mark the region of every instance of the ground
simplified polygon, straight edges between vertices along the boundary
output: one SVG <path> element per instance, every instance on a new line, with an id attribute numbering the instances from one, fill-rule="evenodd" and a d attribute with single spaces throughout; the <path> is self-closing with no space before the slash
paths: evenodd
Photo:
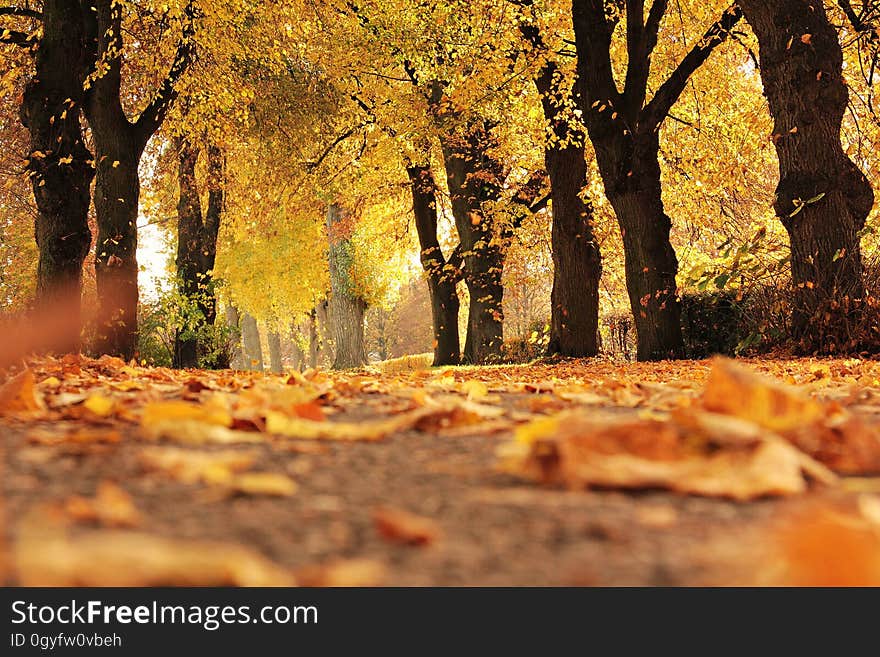
<path id="1" fill-rule="evenodd" d="M 112 358 L 66 357 L 36 359 L 10 373 L 0 392 L 3 514 L 6 540 L 3 570 L 8 584 L 454 585 L 880 584 L 880 479 L 873 478 L 880 460 L 880 442 L 874 420 L 880 412 L 880 363 L 856 360 L 724 361 L 636 364 L 600 360 L 479 368 L 373 369 L 347 373 L 310 372 L 283 376 L 141 368 Z"/>

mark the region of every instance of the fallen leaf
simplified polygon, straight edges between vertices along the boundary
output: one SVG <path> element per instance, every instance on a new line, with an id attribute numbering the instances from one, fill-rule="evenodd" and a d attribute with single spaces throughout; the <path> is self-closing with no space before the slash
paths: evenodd
<path id="1" fill-rule="evenodd" d="M 468 380 L 462 384 L 461 391 L 467 395 L 467 399 L 472 400 L 480 400 L 486 398 L 488 395 L 488 388 L 485 383 L 478 380 Z"/>
<path id="2" fill-rule="evenodd" d="M 44 411 L 46 407 L 42 394 L 36 386 L 34 373 L 28 369 L 9 380 L 0 387 L 0 413 L 6 413 L 24 411 Z"/>
<path id="3" fill-rule="evenodd" d="M 255 432 L 230 429 L 221 425 L 203 422 L 198 420 L 187 420 L 171 420 L 155 421 L 143 428 L 144 437 L 151 440 L 165 440 L 182 444 L 195 446 L 210 444 L 228 445 L 261 443 L 265 441 L 265 437 Z"/>
<path id="4" fill-rule="evenodd" d="M 152 402 L 144 406 L 141 416 L 141 425 L 148 430 L 158 426 L 163 426 L 169 423 L 187 421 L 224 427 L 229 427 L 232 423 L 232 417 L 228 410 L 219 404 L 204 403 L 199 405 L 183 401 Z"/>
<path id="5" fill-rule="evenodd" d="M 782 439 L 736 419 L 694 411 L 691 415 L 680 414 L 673 420 L 640 419 L 573 411 L 536 421 L 521 428 L 514 442 L 500 448 L 501 468 L 506 472 L 548 484 L 561 484 L 573 489 L 600 487 L 631 489 L 665 488 L 676 492 L 734 499 L 742 501 L 766 496 L 799 494 L 807 491 L 807 478 L 826 484 L 834 483 L 835 475 Z"/>
<path id="6" fill-rule="evenodd" d="M 812 457 L 842 474 L 862 474 L 880 472 L 880 428 L 831 404 L 824 403 L 810 397 L 800 390 L 755 373 L 743 365 L 720 358 L 715 360 L 702 399 L 703 406 L 710 411 L 740 418 L 784 437 Z"/>
<path id="7" fill-rule="evenodd" d="M 249 472 L 234 476 L 227 486 L 231 491 L 248 495 L 257 495 L 281 497 L 287 497 L 296 493 L 298 487 L 294 481 L 285 475 L 276 473 L 262 472 Z"/>
<path id="8" fill-rule="evenodd" d="M 174 539 L 128 530 L 95 530 L 84 533 L 70 534 L 65 529 L 46 527 L 45 517 L 23 524 L 14 547 L 14 561 L 19 582 L 22 586 L 75 587 L 234 586 L 295 586 L 296 580 L 292 573 L 246 547 L 228 543 Z"/>
<path id="9" fill-rule="evenodd" d="M 99 484 L 94 498 L 75 496 L 67 500 L 64 507 L 67 514 L 74 520 L 79 522 L 96 523 L 110 527 L 133 527 L 139 525 L 141 521 L 141 517 L 130 495 L 116 484 L 106 481 Z"/>
<path id="10" fill-rule="evenodd" d="M 764 557 L 775 566 L 769 583 L 786 586 L 833 587 L 866 586 L 880 586 L 880 535 L 875 524 L 866 518 L 824 506 L 812 505 L 809 509 L 803 510 L 782 522 L 771 536 L 771 552 Z"/>
<path id="11" fill-rule="evenodd" d="M 442 533 L 439 527 L 435 521 L 403 510 L 386 507 L 381 507 L 374 512 L 373 517 L 374 525 L 381 536 L 391 542 L 415 546 L 425 546 L 435 542 L 441 537 Z"/>
<path id="12" fill-rule="evenodd" d="M 256 460 L 256 453 L 249 451 L 222 451 L 202 452 L 170 447 L 144 448 L 139 455 L 140 464 L 147 470 L 161 471 L 184 483 L 230 484 L 233 480 L 236 474 L 248 470 Z"/>
<path id="13" fill-rule="evenodd" d="M 113 412 L 116 405 L 113 399 L 99 394 L 94 394 L 85 399 L 82 406 L 95 415 L 101 417 L 109 417 Z"/>
<path id="14" fill-rule="evenodd" d="M 300 586 L 317 587 L 374 587 L 382 585 L 386 577 L 386 568 L 383 563 L 369 559 L 350 559 L 346 560 L 339 560 L 319 565 L 307 566 L 296 571 L 296 577 Z"/>
<path id="15" fill-rule="evenodd" d="M 38 429 L 29 432 L 27 438 L 30 443 L 39 445 L 54 446 L 69 444 L 115 444 L 121 442 L 122 436 L 119 430 L 105 427 L 80 427 L 75 426 L 66 428 Z"/>

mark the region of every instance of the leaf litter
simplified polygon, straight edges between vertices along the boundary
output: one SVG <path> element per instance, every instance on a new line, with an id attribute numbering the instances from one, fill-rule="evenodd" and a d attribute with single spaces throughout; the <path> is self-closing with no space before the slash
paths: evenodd
<path id="1" fill-rule="evenodd" d="M 224 504 L 235 498 L 282 500 L 302 497 L 302 478 L 321 476 L 339 450 L 355 444 L 380 445 L 414 432 L 433 438 L 442 449 L 468 451 L 471 440 L 497 445 L 499 475 L 538 484 L 534 498 L 494 484 L 488 469 L 464 468 L 479 484 L 462 498 L 476 505 L 555 505 L 546 489 L 636 491 L 666 490 L 676 494 L 745 502 L 768 497 L 798 498 L 822 489 L 861 497 L 861 505 L 877 514 L 874 494 L 880 485 L 880 364 L 869 361 L 728 361 L 643 365 L 608 361 L 568 362 L 545 365 L 382 372 L 328 373 L 316 370 L 279 377 L 243 372 L 184 372 L 131 365 L 115 358 L 62 357 L 34 359 L 0 383 L 0 423 L 28 442 L 32 464 L 46 465 L 63 458 L 107 458 L 134 450 L 139 470 L 119 480 L 120 473 L 107 472 L 86 494 L 70 494 L 47 503 L 38 493 L 26 518 L 13 524 L 12 579 L 22 584 L 292 584 L 298 577 L 246 546 L 151 534 L 151 513 L 137 499 L 144 489 L 128 481 L 169 481 L 194 489 L 198 503 Z M 454 541 L 431 511 L 404 511 L 391 494 L 373 508 L 371 519 L 377 537 L 390 545 L 441 545 L 440 552 L 454 548 Z M 384 559 L 347 553 L 315 562 L 307 554 L 293 560 L 305 584 L 364 585 L 393 578 Z M 681 531 L 686 522 L 676 505 L 661 501 L 639 508 L 632 521 L 646 531 Z M 764 538 L 787 554 L 800 554 L 790 545 L 816 541 L 771 531 Z M 271 455 L 287 455 L 298 463 L 281 472 Z M 812 581 L 793 566 L 782 581 Z M 566 497 L 565 508 L 578 509 L 580 497 Z M 441 473 L 450 469 L 427 467 L 425 472 Z M 858 551 L 856 540 L 840 543 Z"/>

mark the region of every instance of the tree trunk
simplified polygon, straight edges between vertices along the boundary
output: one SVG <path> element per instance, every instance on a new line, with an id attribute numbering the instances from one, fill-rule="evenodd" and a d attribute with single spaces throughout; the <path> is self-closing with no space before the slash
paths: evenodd
<path id="1" fill-rule="evenodd" d="M 294 370 L 302 372 L 305 367 L 305 362 L 306 356 L 298 338 L 302 336 L 300 335 L 301 325 L 299 326 L 294 322 L 291 328 L 291 338 L 289 341 L 289 347 L 291 355 L 291 365 Z"/>
<path id="2" fill-rule="evenodd" d="M 262 372 L 264 370 L 263 355 L 259 330 L 257 323 L 254 317 L 248 313 L 244 313 L 241 319 L 241 331 L 244 344 L 244 361 L 245 369 Z"/>
<path id="3" fill-rule="evenodd" d="M 91 241 L 88 219 L 91 181 L 94 175 L 91 152 L 84 145 L 80 123 L 84 78 L 88 69 L 81 4 L 76 0 L 45 0 L 42 9 L 42 33 L 35 55 L 36 73 L 26 86 L 20 110 L 20 119 L 30 134 L 30 153 L 28 164 L 38 214 L 35 223 L 35 237 L 39 251 L 36 297 L 37 306 L 54 307 L 71 321 L 70 349 L 78 348 L 80 328 L 82 269 Z"/>
<path id="4" fill-rule="evenodd" d="M 175 84 L 192 59 L 192 8 L 188 7 L 183 14 L 189 19 L 168 74 L 136 121 L 130 121 L 123 106 L 122 74 L 124 53 L 123 32 L 123 4 L 114 0 L 91 0 L 86 6 L 84 21 L 95 74 L 90 78 L 85 108 L 95 145 L 97 168 L 94 200 L 98 223 L 98 236 L 96 244 L 96 278 L 99 304 L 95 345 L 96 351 L 131 358 L 137 349 L 138 266 L 136 261 L 138 204 L 140 190 L 138 168 L 146 144 L 162 124 L 169 106 L 176 96 Z"/>
<path id="5" fill-rule="evenodd" d="M 835 352 L 858 349 L 858 336 L 853 334 L 860 316 L 865 293 L 859 235 L 875 198 L 866 177 L 844 152 L 840 139 L 841 123 L 848 104 L 848 90 L 842 75 L 843 57 L 836 30 L 829 22 L 821 0 L 743 0 L 740 4 L 759 41 L 761 74 L 765 92 L 775 124 L 773 139 L 779 159 L 780 177 L 774 209 L 790 236 L 792 275 L 794 287 L 792 326 L 793 337 L 802 352 Z"/>
<path id="6" fill-rule="evenodd" d="M 743 15 L 737 4 L 729 6 L 681 60 L 664 82 L 652 86 L 652 98 L 648 100 L 652 56 L 669 2 L 654 1 L 646 15 L 644 2 L 618 3 L 625 11 L 625 31 L 627 63 L 621 92 L 612 59 L 612 48 L 619 23 L 624 19 L 620 12 L 609 12 L 605 0 L 572 0 L 572 17 L 577 55 L 578 103 L 594 149 L 607 196 L 616 214 L 623 235 L 628 293 L 637 331 L 639 361 L 683 357 L 680 302 L 676 290 L 677 260 L 669 239 L 671 223 L 663 208 L 659 159 L 659 132 L 671 109 L 687 87 L 690 77 L 708 58 L 716 47 L 727 39 Z"/>
<path id="7" fill-rule="evenodd" d="M 95 348 L 96 352 L 117 355 L 129 360 L 134 356 L 137 344 L 137 309 L 139 300 L 137 250 L 137 219 L 140 187 L 137 168 L 141 153 L 127 138 L 124 130 L 113 139 L 95 139 L 98 161 L 94 200 L 98 223 L 95 266 L 99 309 Z"/>
<path id="8" fill-rule="evenodd" d="M 325 299 L 316 305 L 316 318 L 319 338 L 318 347 L 318 361 L 319 365 L 322 359 L 328 367 L 332 363 L 334 356 L 333 333 L 332 318 L 329 311 L 329 301 Z"/>
<path id="9" fill-rule="evenodd" d="M 232 303 L 227 303 L 225 307 L 226 322 L 231 331 L 231 339 L 234 340 L 232 350 L 230 361 L 230 368 L 240 371 L 246 369 L 242 347 L 242 342 L 241 319 L 239 310 Z"/>
<path id="10" fill-rule="evenodd" d="M 200 151 L 198 146 L 183 138 L 179 138 L 174 141 L 178 152 L 178 183 L 179 191 L 177 208 L 178 218 L 178 235 L 176 263 L 179 290 L 184 300 L 196 300 L 199 292 L 199 262 L 201 254 L 201 235 L 202 213 L 201 202 L 196 177 L 196 168 Z M 198 366 L 198 341 L 195 327 L 184 327 L 176 332 L 173 366 L 179 368 L 194 368 Z"/>
<path id="11" fill-rule="evenodd" d="M 548 126 L 548 142 L 545 146 L 545 164 L 551 185 L 552 211 L 552 250 L 554 266 L 554 277 L 551 298 L 551 332 L 547 350 L 549 355 L 560 355 L 568 357 L 592 357 L 598 354 L 599 287 L 601 275 L 601 253 L 594 238 L 592 222 L 593 216 L 592 206 L 581 197 L 587 182 L 587 166 L 584 154 L 585 135 L 582 129 L 561 114 L 559 80 L 564 79 L 554 62 L 548 62 L 535 80 Z"/>
<path id="12" fill-rule="evenodd" d="M 458 328 L 459 301 L 456 289 L 458 274 L 454 266 L 449 265 L 442 252 L 437 236 L 436 185 L 429 166 L 412 166 L 407 168 L 412 190 L 414 215 L 421 251 L 420 255 L 427 282 L 432 310 L 434 345 L 434 366 L 459 364 L 460 359 L 460 346 Z"/>
<path id="13" fill-rule="evenodd" d="M 623 238 L 627 289 L 636 328 L 638 346 L 637 355 L 639 361 L 654 361 L 684 357 L 680 301 L 677 290 L 678 261 L 670 241 L 671 221 L 663 207 L 659 159 L 659 135 L 655 131 L 634 136 L 621 128 L 612 132 L 591 131 L 591 140 L 594 145 L 607 196 L 615 212 Z"/>
<path id="14" fill-rule="evenodd" d="M 500 164 L 486 154 L 491 141 L 490 130 L 485 124 L 470 128 L 465 135 L 447 133 L 441 136 L 445 166 L 453 213 L 460 242 L 460 249 L 463 260 L 462 270 L 470 298 L 466 340 L 462 361 L 473 364 L 483 364 L 500 361 L 503 354 L 503 274 L 505 255 L 502 237 L 484 211 L 483 204 L 499 197 Z"/>
<path id="15" fill-rule="evenodd" d="M 270 371 L 275 374 L 283 374 L 283 368 L 281 350 L 281 336 L 276 332 L 272 331 L 269 332 L 267 337 L 270 359 Z"/>
<path id="16" fill-rule="evenodd" d="M 216 301 L 212 276 L 216 255 L 216 246 L 224 200 L 222 152 L 215 146 L 208 147 L 208 207 L 203 219 L 202 206 L 196 176 L 196 168 L 200 152 L 199 147 L 187 139 L 177 139 L 179 196 L 178 205 L 178 241 L 176 262 L 179 290 L 184 298 L 197 306 L 200 316 L 194 319 L 193 325 L 178 331 L 175 341 L 175 367 L 197 367 L 199 362 L 199 335 L 206 326 L 213 325 L 216 318 Z"/>
<path id="17" fill-rule="evenodd" d="M 313 369 L 317 368 L 318 364 L 318 356 L 320 348 L 317 320 L 317 310 L 313 309 L 309 314 L 308 328 L 309 330 L 309 367 Z"/>
<path id="18" fill-rule="evenodd" d="M 350 269 L 352 253 L 351 236 L 352 228 L 349 215 L 338 205 L 332 204 L 327 211 L 327 228 L 329 244 L 329 269 L 332 293 L 329 304 L 329 314 L 332 320 L 335 352 L 332 369 L 355 369 L 366 364 L 364 332 L 364 320 L 367 304 L 356 292 Z"/>

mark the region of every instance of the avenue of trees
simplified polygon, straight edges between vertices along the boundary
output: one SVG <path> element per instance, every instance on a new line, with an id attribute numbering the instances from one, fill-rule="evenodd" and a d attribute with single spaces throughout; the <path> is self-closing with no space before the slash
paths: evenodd
<path id="1" fill-rule="evenodd" d="M 502 362 L 514 336 L 546 356 L 592 357 L 631 324 L 639 361 L 691 357 L 695 305 L 711 316 L 738 309 L 738 348 L 782 345 L 795 354 L 856 354 L 880 350 L 876 288 L 874 188 L 880 185 L 880 125 L 875 96 L 880 43 L 880 3 L 869 0 L 456 0 L 440 3 L 405 0 L 313 0 L 306 2 L 183 0 L 0 0 L 0 136 L 0 308 L 69 313 L 83 329 L 81 349 L 128 358 L 142 357 L 147 324 L 163 327 L 174 367 L 264 367 L 280 372 L 284 364 L 349 368 L 394 354 L 388 338 L 395 313 L 428 327 L 434 365 Z M 173 282 L 148 322 L 138 250 L 139 227 L 157 226 L 173 244 Z"/>

